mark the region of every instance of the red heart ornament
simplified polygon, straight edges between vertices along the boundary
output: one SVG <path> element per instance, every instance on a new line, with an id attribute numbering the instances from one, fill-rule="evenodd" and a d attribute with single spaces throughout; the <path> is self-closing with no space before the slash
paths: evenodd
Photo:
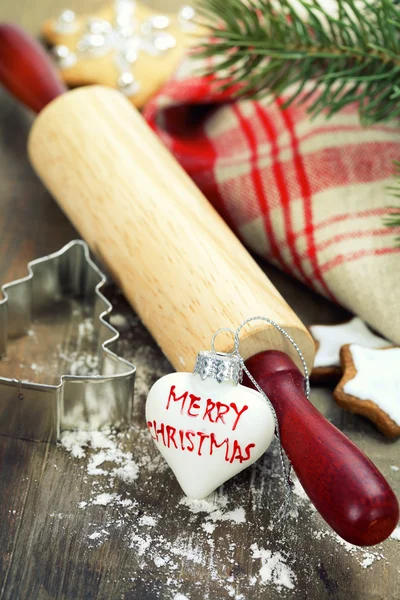
<path id="1" fill-rule="evenodd" d="M 257 392 L 241 385 L 228 381 L 219 382 L 212 378 L 202 379 L 198 374 L 178 372 L 170 374 L 157 381 L 150 390 L 146 403 L 146 418 L 149 431 L 157 447 L 174 473 L 185 494 L 194 499 L 204 498 L 226 481 L 255 462 L 268 448 L 273 438 L 275 425 L 273 414 L 265 399 Z"/>

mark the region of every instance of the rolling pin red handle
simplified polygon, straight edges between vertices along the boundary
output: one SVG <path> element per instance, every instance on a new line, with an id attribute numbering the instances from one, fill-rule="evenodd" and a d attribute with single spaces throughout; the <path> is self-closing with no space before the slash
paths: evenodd
<path id="1" fill-rule="evenodd" d="M 399 506 L 395 494 L 381 473 L 361 450 L 323 416 L 307 399 L 304 392 L 304 378 L 291 359 L 284 353 L 277 351 L 266 351 L 253 356 L 245 364 L 272 402 L 279 421 L 282 444 L 304 489 L 317 509 L 328 524 L 344 539 L 354 545 L 365 546 L 379 544 L 391 534 L 399 521 Z M 246 385 L 253 386 L 247 378 Z"/>
<path id="2" fill-rule="evenodd" d="M 0 24 L 0 82 L 19 100 L 34 111 L 38 113 L 52 100 L 66 91 L 66 87 L 61 81 L 52 63 L 39 43 L 33 39 L 19 27 L 13 24 Z"/>

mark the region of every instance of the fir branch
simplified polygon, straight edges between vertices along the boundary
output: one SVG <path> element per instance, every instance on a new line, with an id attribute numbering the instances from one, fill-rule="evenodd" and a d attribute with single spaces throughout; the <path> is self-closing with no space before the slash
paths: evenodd
<path id="1" fill-rule="evenodd" d="M 400 227 L 400 206 L 392 206 L 388 207 L 388 211 L 387 215 L 383 218 L 383 222 L 385 226 L 392 227 Z M 388 191 L 392 196 L 396 198 L 400 198 L 400 161 L 395 161 L 394 163 L 396 171 L 395 172 L 396 179 L 394 185 L 389 187 Z M 398 245 L 400 245 L 400 236 L 396 236 L 395 240 Z"/>
<path id="2" fill-rule="evenodd" d="M 273 98 L 284 92 L 288 93 L 287 106 L 297 99 L 308 82 L 315 82 L 314 90 L 320 88 L 323 92 L 316 101 L 309 93 L 301 98 L 311 98 L 310 113 L 317 114 L 324 110 L 329 117 L 351 102 L 358 101 L 361 121 L 368 124 L 400 116 L 400 6 L 393 0 L 337 0 L 337 16 L 330 14 L 315 0 L 200 0 L 198 10 L 201 20 L 211 31 L 211 40 L 202 46 L 199 56 L 217 58 L 211 70 L 224 87 L 233 87 L 238 95 L 254 97 L 271 93 Z"/>
<path id="3" fill-rule="evenodd" d="M 400 207 L 389 207 L 389 211 L 386 217 L 384 217 L 383 221 L 385 226 L 390 227 L 400 227 Z M 397 245 L 400 245 L 400 236 L 398 236 L 394 238 Z"/>

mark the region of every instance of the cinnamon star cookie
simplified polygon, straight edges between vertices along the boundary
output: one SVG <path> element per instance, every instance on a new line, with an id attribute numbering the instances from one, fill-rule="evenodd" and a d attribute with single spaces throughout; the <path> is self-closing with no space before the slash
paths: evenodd
<path id="1" fill-rule="evenodd" d="M 371 349 L 352 344 L 343 346 L 341 353 L 341 359 L 343 370 L 343 376 L 334 391 L 334 397 L 339 406 L 353 413 L 362 415 L 370 419 L 385 436 L 392 437 L 400 436 L 400 348 Z"/>
<path id="2" fill-rule="evenodd" d="M 392 346 L 390 342 L 372 333 L 363 321 L 359 317 L 355 317 L 349 321 L 336 325 L 313 325 L 309 328 L 316 345 L 316 354 L 312 374 L 313 382 L 338 381 L 342 372 L 342 368 L 340 362 L 340 348 L 346 344 L 356 344 L 368 348 L 383 348 Z"/>

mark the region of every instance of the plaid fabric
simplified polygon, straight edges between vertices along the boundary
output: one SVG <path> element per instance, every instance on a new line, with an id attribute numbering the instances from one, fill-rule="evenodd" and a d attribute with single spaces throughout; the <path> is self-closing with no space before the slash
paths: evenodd
<path id="1" fill-rule="evenodd" d="M 307 103 L 280 110 L 284 97 L 273 103 L 249 101 L 232 102 L 229 93 L 219 91 L 212 79 L 195 77 L 189 71 L 197 66 L 193 61 L 185 61 L 176 75 L 146 107 L 144 116 L 184 168 L 249 249 L 270 261 L 318 292 L 350 309 L 395 343 L 400 344 L 400 248 L 395 246 L 394 237 L 400 230 L 384 227 L 382 221 L 387 205 L 394 204 L 385 188 L 393 182 L 393 160 L 400 159 L 400 130 L 398 122 L 360 128 L 356 106 L 347 107 L 329 121 L 322 116 L 311 120 L 307 114 Z"/>

